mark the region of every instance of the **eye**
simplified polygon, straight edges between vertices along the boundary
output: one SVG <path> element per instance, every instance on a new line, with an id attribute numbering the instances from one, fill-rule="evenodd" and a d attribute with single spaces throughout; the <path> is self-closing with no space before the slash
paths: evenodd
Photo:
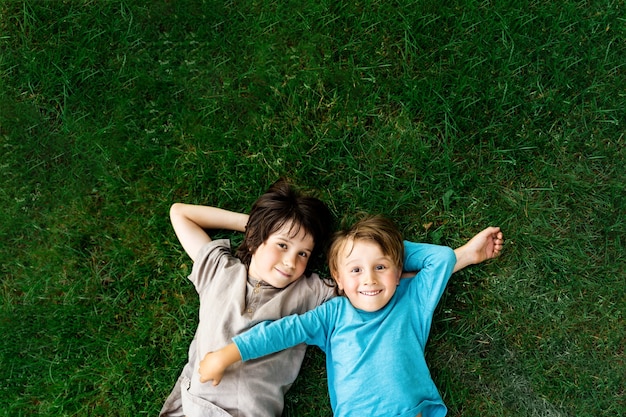
<path id="1" fill-rule="evenodd" d="M 381 271 L 386 269 L 386 266 L 384 265 L 377 265 L 375 269 L 378 271 Z"/>
<path id="2" fill-rule="evenodd" d="M 287 249 L 287 244 L 280 242 L 276 244 L 278 245 L 277 246 L 282 249 Z"/>
<path id="3" fill-rule="evenodd" d="M 304 252 L 300 252 L 299 255 L 299 256 L 304 258 L 308 258 L 308 253 L 303 251 Z"/>
<path id="4" fill-rule="evenodd" d="M 361 272 L 361 268 L 359 267 L 356 267 L 352 268 L 350 272 L 353 273 L 357 273 Z"/>

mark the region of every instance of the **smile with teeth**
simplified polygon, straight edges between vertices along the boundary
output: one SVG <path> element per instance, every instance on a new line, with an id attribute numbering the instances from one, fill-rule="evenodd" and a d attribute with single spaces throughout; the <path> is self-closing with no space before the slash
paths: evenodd
<path id="1" fill-rule="evenodd" d="M 367 296 L 374 296 L 379 294 L 383 291 L 381 290 L 377 290 L 373 291 L 359 291 L 360 294 Z"/>

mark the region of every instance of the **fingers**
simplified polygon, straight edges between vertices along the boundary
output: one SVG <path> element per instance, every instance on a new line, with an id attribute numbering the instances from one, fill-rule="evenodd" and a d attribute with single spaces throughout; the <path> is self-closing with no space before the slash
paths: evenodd
<path id="1" fill-rule="evenodd" d="M 492 236 L 494 246 L 493 251 L 494 249 L 494 256 L 499 256 L 503 248 L 504 244 L 504 236 L 498 227 L 498 231 Z"/>
<path id="2" fill-rule="evenodd" d="M 501 227 L 492 226 L 486 228 L 475 236 L 476 244 L 481 245 L 479 250 L 484 251 L 484 257 L 481 261 L 494 258 L 499 256 L 504 244 L 504 236 L 500 228 Z"/>
<path id="3" fill-rule="evenodd" d="M 200 377 L 199 379 L 201 383 L 206 383 L 210 381 L 212 381 L 212 385 L 215 386 L 219 385 L 220 381 L 221 383 L 221 378 L 215 377 L 216 378 L 206 377 L 200 375 Z"/>

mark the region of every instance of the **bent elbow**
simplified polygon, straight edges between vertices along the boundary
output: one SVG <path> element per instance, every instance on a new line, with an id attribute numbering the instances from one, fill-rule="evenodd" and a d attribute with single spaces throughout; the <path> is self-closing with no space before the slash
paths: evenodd
<path id="1" fill-rule="evenodd" d="M 170 208 L 169 213 L 170 218 L 172 218 L 180 215 L 182 210 L 182 207 L 185 205 L 182 203 L 180 203 L 176 202 L 178 203 L 173 203 Z"/>
<path id="2" fill-rule="evenodd" d="M 455 252 L 452 248 L 445 246 L 441 246 L 440 248 L 439 257 L 440 261 L 447 264 L 451 264 L 453 266 L 455 265 L 457 261 Z"/>

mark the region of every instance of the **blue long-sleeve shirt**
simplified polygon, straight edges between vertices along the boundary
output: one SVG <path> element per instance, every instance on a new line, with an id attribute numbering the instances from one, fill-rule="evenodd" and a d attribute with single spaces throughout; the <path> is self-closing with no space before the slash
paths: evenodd
<path id="1" fill-rule="evenodd" d="M 421 412 L 423 417 L 444 417 L 447 410 L 429 372 L 425 359 L 424 352 L 434 312 L 456 263 L 454 252 L 448 247 L 405 242 L 405 270 L 420 270 L 416 277 L 401 280 L 394 295 L 386 306 L 375 312 L 366 312 L 354 308 L 346 297 L 337 297 L 302 315 L 294 315 L 272 322 L 265 322 L 234 338 L 243 360 L 254 359 L 302 343 L 318 346 L 325 352 L 331 405 L 335 416 L 391 416 L 414 417 Z"/>

